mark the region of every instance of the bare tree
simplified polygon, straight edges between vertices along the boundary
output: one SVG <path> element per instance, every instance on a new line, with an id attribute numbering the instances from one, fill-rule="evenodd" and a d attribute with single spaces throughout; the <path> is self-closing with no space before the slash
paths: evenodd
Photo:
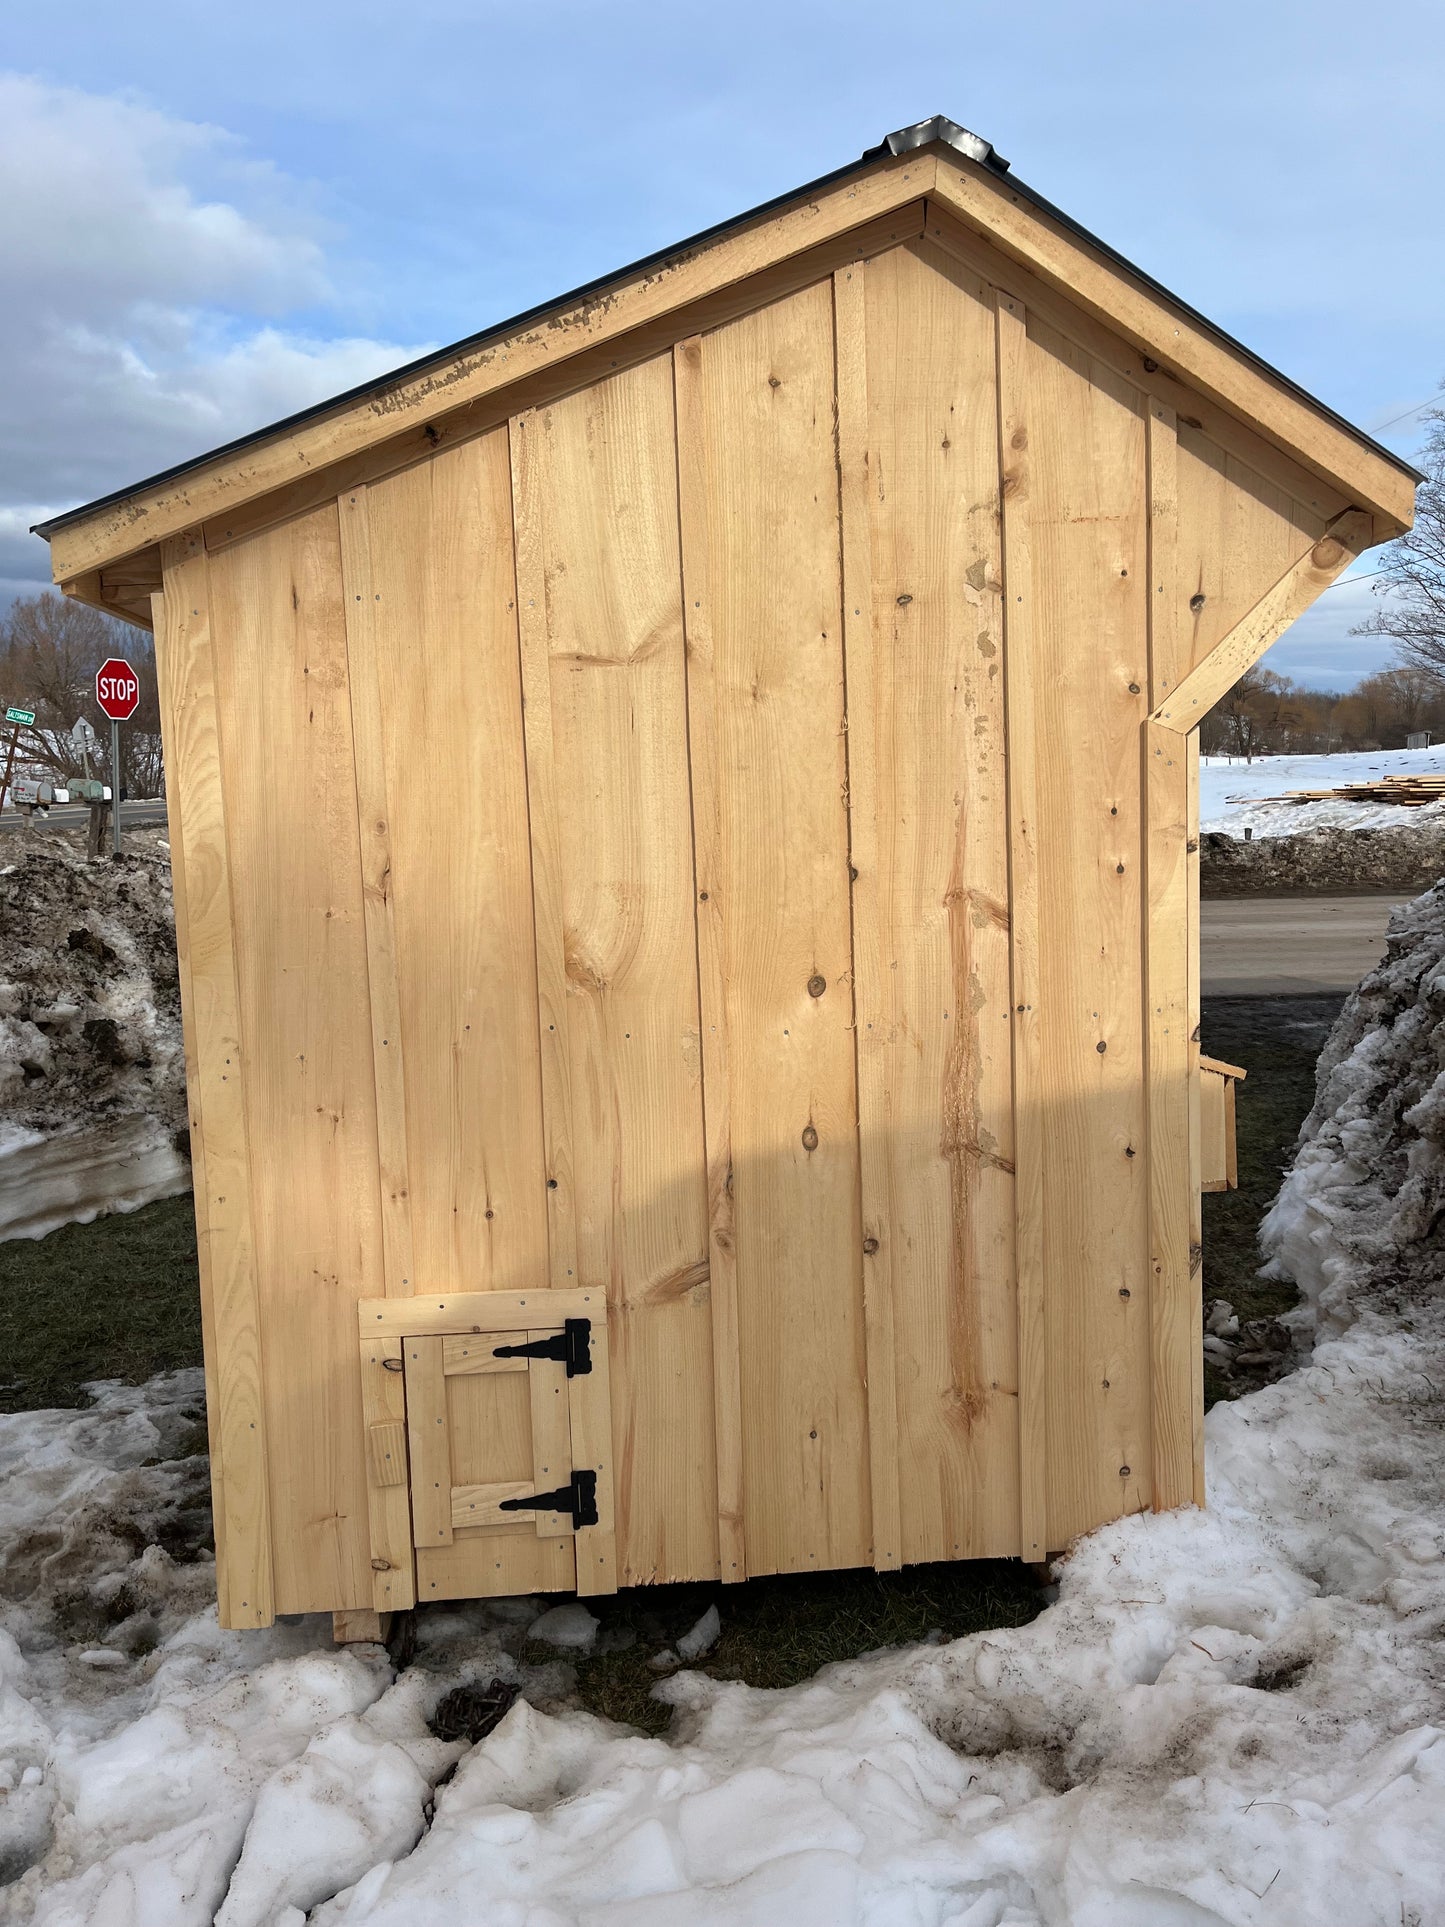
<path id="1" fill-rule="evenodd" d="M 122 655 L 136 671 L 141 690 L 138 709 L 121 731 L 120 787 L 130 796 L 155 796 L 163 791 L 163 765 L 153 639 L 145 632 L 76 601 L 48 592 L 17 601 L 0 621 L 0 700 L 35 712 L 35 726 L 21 730 L 17 759 L 21 766 L 38 769 L 62 781 L 82 774 L 82 759 L 70 737 L 74 723 L 84 716 L 97 732 L 102 768 L 108 763 L 109 727 L 95 700 L 95 672 L 108 655 Z M 114 786 L 117 772 L 104 771 Z"/>
<path id="2" fill-rule="evenodd" d="M 1352 633 L 1387 636 L 1396 643 L 1398 661 L 1405 667 L 1424 672 L 1438 685 L 1445 685 L 1445 402 L 1430 408 L 1423 417 L 1427 430 L 1420 462 L 1427 478 L 1417 492 L 1415 526 L 1384 550 L 1380 572 L 1373 585 L 1382 605 Z"/>
<path id="3" fill-rule="evenodd" d="M 1250 758 L 1291 748 L 1301 728 L 1302 718 L 1293 684 L 1276 673 L 1257 666 L 1247 672 L 1205 718 L 1201 731 L 1201 746 L 1207 754 L 1223 753 Z"/>

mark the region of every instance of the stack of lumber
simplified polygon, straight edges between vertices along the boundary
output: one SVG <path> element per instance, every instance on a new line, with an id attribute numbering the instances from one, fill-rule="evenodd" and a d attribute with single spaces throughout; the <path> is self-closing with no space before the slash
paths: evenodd
<path id="1" fill-rule="evenodd" d="M 1415 807 L 1445 800 L 1445 772 L 1404 776 L 1387 776 L 1371 782 L 1354 783 L 1326 789 L 1294 790 L 1277 797 L 1263 798 L 1259 801 L 1301 803 L 1324 800 L 1355 802 L 1373 802 Z"/>

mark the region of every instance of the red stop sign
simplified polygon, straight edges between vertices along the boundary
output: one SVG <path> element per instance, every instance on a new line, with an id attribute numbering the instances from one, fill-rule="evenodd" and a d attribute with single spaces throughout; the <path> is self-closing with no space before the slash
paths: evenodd
<path id="1" fill-rule="evenodd" d="M 105 715 L 113 721 L 128 720 L 138 706 L 140 693 L 138 678 L 129 664 L 122 659 L 110 657 L 98 670 L 96 680 L 96 692 L 98 704 Z"/>

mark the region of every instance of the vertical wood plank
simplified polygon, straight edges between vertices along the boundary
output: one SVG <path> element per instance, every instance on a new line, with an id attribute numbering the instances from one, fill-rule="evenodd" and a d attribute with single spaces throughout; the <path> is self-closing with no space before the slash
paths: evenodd
<path id="1" fill-rule="evenodd" d="M 1200 909 L 1200 742 L 1198 728 L 1186 737 L 1187 797 L 1187 955 L 1189 1046 L 1189 1159 L 1188 1200 L 1190 1231 L 1191 1300 L 1196 1324 L 1193 1367 L 1193 1503 L 1205 1505 L 1205 1463 L 1203 1366 L 1202 1235 L 1200 1082 L 1201 1026 Z"/>
<path id="2" fill-rule="evenodd" d="M 1111 367 L 1032 313 L 1026 317 L 1031 560 L 1034 586 L 1033 661 L 1038 752 L 1044 1169 L 1050 1545 L 1064 1544 L 1100 1520 L 1150 1504 L 1150 1318 L 1145 1031 L 1140 971 L 1146 908 L 1142 847 L 1144 812 L 1141 730 L 1148 713 L 1149 582 L 1146 398 Z"/>
<path id="3" fill-rule="evenodd" d="M 529 760 L 550 738 L 552 769 L 533 773 L 548 840 L 557 850 L 565 1004 L 558 1029 L 571 1097 L 577 1284 L 605 1293 L 612 1310 L 619 1581 L 633 1584 L 718 1576 L 706 1188 L 671 354 L 641 363 L 527 417 L 515 436 L 519 549 L 526 558 L 524 601 L 532 601 L 540 572 L 542 641 L 529 645 L 528 722 L 544 710 L 548 723 L 528 739 Z M 546 699 L 531 694 L 545 676 Z"/>
<path id="4" fill-rule="evenodd" d="M 221 1447 L 211 1471 L 216 1485 L 217 1569 L 223 1623 L 237 1628 L 269 1625 L 275 1613 L 259 1300 L 244 1080 L 248 1067 L 242 1046 L 207 559 L 198 534 L 168 540 L 163 550 L 164 620 L 156 631 L 160 696 L 169 767 L 168 800 L 173 857 L 181 887 L 176 912 L 184 929 L 182 985 L 191 1009 L 185 1019 L 193 1071 L 189 1074 L 190 1098 L 203 1149 L 197 1166 L 199 1255 L 204 1319 L 210 1327 L 215 1426 Z"/>
<path id="5" fill-rule="evenodd" d="M 894 1220 L 889 1143 L 893 1127 L 885 1039 L 892 1039 L 891 974 L 882 960 L 879 867 L 880 813 L 876 706 L 883 686 L 875 659 L 869 492 L 870 476 L 866 264 L 861 258 L 834 273 L 839 466 L 843 560 L 843 623 L 847 706 L 854 1017 L 858 1110 L 873 1566 L 882 1571 L 903 1565 L 894 1323 Z"/>
<path id="6" fill-rule="evenodd" d="M 403 1442 L 399 1482 L 379 1483 L 374 1475 L 367 1481 L 373 1606 L 378 1611 L 390 1611 L 414 1606 L 416 1595 L 407 1459 Z M 360 1347 L 363 1413 L 369 1428 L 392 1425 L 404 1442 L 406 1418 L 406 1383 L 404 1370 L 388 1368 L 388 1360 L 400 1367 L 404 1358 L 401 1338 L 363 1338 Z"/>
<path id="7" fill-rule="evenodd" d="M 1148 920 L 1145 959 L 1148 1029 L 1148 1069 L 1153 1497 L 1156 1510 L 1183 1504 L 1192 1497 L 1194 1318 L 1191 1304 L 1190 1227 L 1191 1142 L 1188 995 L 1187 763 L 1184 739 L 1152 722 L 1146 726 Z"/>
<path id="8" fill-rule="evenodd" d="M 576 1282 L 577 1249 L 571 1075 L 567 1038 L 566 944 L 546 607 L 545 555 L 538 465 L 529 458 L 528 445 L 536 426 L 533 411 L 512 418 L 509 427 L 517 604 L 531 849 L 542 1097 L 542 1114 L 548 1214 L 549 1283 L 560 1288 Z"/>
<path id="9" fill-rule="evenodd" d="M 732 322 L 703 339 L 701 366 L 712 714 L 717 726 L 721 871 L 712 879 L 725 921 L 729 1034 L 749 1041 L 729 1062 L 748 1571 L 823 1569 L 866 1563 L 871 1553 L 851 969 L 832 290 L 826 281 Z"/>
<path id="10" fill-rule="evenodd" d="M 736 1243 L 729 1079 L 728 931 L 723 912 L 720 752 L 716 673 L 709 603 L 709 537 L 701 338 L 693 337 L 676 344 L 673 360 L 687 690 L 709 1243 L 714 1424 L 720 1576 L 725 1583 L 747 1577 Z"/>
<path id="11" fill-rule="evenodd" d="M 616 1538 L 614 1449 L 609 1367 L 609 1336 L 612 1321 L 593 1321 L 591 1350 L 592 1371 L 567 1380 L 572 1466 L 595 1470 L 598 1523 L 576 1530 L 576 1588 L 581 1597 L 615 1592 L 619 1583 Z"/>
<path id="12" fill-rule="evenodd" d="M 377 1058 L 402 1050 L 405 1111 L 381 1123 L 405 1144 L 412 1251 L 411 1290 L 536 1289 L 549 1275 L 535 975 L 535 946 L 517 623 L 508 432 L 501 426 L 370 487 L 363 498 L 370 600 L 352 649 L 362 673 L 353 689 L 360 784 L 385 806 L 361 817 L 375 844 L 366 856 L 368 936 L 389 932 L 394 954 L 372 972 Z M 401 1031 L 394 1029 L 386 995 L 389 977 L 396 979 Z"/>
<path id="13" fill-rule="evenodd" d="M 377 1172 L 376 1105 L 338 513 L 334 501 L 206 560 L 218 646 L 216 675 L 231 887 L 237 928 L 246 932 L 236 955 L 249 1147 L 256 1195 L 267 1207 L 253 1219 L 267 1368 L 264 1381 L 277 1612 L 364 1607 L 371 1597 L 366 1494 L 366 1451 L 354 1307 L 358 1297 L 380 1295 L 385 1285 Z"/>
<path id="14" fill-rule="evenodd" d="M 870 1126 L 861 1082 L 865 1219 L 889 1216 L 898 1463 L 911 1469 L 901 1486 L 902 1558 L 912 1561 L 1018 1552 L 1018 1432 L 1009 964 L 1008 855 L 994 294 L 969 271 L 924 241 L 869 261 L 866 284 L 867 486 L 872 574 L 869 678 L 859 681 L 848 630 L 849 790 L 855 861 L 855 952 L 873 922 L 880 993 L 864 1002 L 860 959 L 857 1037 L 861 1080 L 875 1079 L 883 1099 Z M 881 1210 L 870 1210 L 870 1139 L 887 1170 Z M 874 826 L 868 863 L 857 862 L 860 826 Z M 872 871 L 872 902 L 865 911 L 859 894 Z"/>
<path id="15" fill-rule="evenodd" d="M 438 1337 L 411 1337 L 404 1341 L 406 1415 L 410 1456 L 412 1527 L 417 1547 L 449 1546 L 453 1539 L 451 1492 L 454 1483 L 442 1338 Z"/>
<path id="16" fill-rule="evenodd" d="M 1021 1557 L 1036 1561 L 1047 1555 L 1047 1366 L 1044 1315 L 1044 1140 L 1042 1106 L 1038 778 L 1034 691 L 1033 586 L 1030 537 L 1030 466 L 1026 318 L 1021 302 L 1000 290 L 996 295 L 998 340 L 998 426 L 1004 598 L 1004 659 L 1009 813 L 1010 977 L 1013 1021 L 1012 1056 L 1015 1174 L 1015 1256 L 1018 1316 L 1019 1502 Z"/>
<path id="17" fill-rule="evenodd" d="M 1149 660 L 1151 709 L 1156 708 L 1189 671 L 1178 587 L 1179 518 L 1177 429 L 1174 410 L 1150 396 L 1147 417 L 1149 588 Z"/>
<path id="18" fill-rule="evenodd" d="M 403 1027 L 397 962 L 392 881 L 394 866 L 377 648 L 376 595 L 372 579 L 367 490 L 362 486 L 341 496 L 338 503 L 359 838 L 377 1114 L 378 1165 L 385 1287 L 389 1294 L 410 1294 L 414 1272 L 403 1056 Z M 450 1281 L 427 1280 L 431 1289 L 447 1289 Z"/>
<path id="19" fill-rule="evenodd" d="M 1196 1321 L 1191 1303 L 1191 1118 L 1189 982 L 1188 761 L 1185 743 L 1152 723 L 1144 726 L 1145 796 L 1144 854 L 1148 895 L 1143 964 L 1148 1069 L 1151 1379 L 1151 1427 L 1154 1506 L 1161 1510 L 1192 1496 L 1194 1333 Z M 1189 671 L 1178 578 L 1178 450 L 1174 412 L 1151 397 L 1147 416 L 1150 582 L 1149 623 L 1150 708 L 1158 707 Z"/>
<path id="20" fill-rule="evenodd" d="M 190 964 L 189 925 L 179 787 L 172 764 L 172 779 L 166 786 L 166 801 L 186 1085 L 186 1096 L 200 1282 L 200 1301 L 214 1536 L 218 1548 L 225 1543 L 223 1452 L 214 1297 L 209 1272 L 209 1244 L 206 1211 L 208 1193 L 196 1052 L 196 1016 Z M 162 656 L 168 634 L 163 592 L 151 597 L 163 731 L 167 745 L 172 742 L 176 724 Z M 216 1578 L 220 1624 L 229 1625 L 226 1563 L 218 1558 Z"/>

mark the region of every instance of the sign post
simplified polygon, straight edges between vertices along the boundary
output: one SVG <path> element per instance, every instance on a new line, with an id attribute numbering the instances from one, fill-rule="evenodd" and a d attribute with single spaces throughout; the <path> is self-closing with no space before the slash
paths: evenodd
<path id="1" fill-rule="evenodd" d="M 3 778 L 0 782 L 0 808 L 3 808 L 5 798 L 9 790 L 18 739 L 21 728 L 34 726 L 35 712 L 21 707 L 7 706 L 5 719 L 6 723 L 12 725 Z"/>
<path id="2" fill-rule="evenodd" d="M 129 719 L 138 706 L 140 693 L 138 676 L 124 659 L 112 657 L 101 665 L 96 678 L 97 701 L 102 711 L 111 721 L 111 755 L 110 762 L 113 820 L 113 848 L 116 855 L 121 853 L 121 835 L 120 722 Z"/>

